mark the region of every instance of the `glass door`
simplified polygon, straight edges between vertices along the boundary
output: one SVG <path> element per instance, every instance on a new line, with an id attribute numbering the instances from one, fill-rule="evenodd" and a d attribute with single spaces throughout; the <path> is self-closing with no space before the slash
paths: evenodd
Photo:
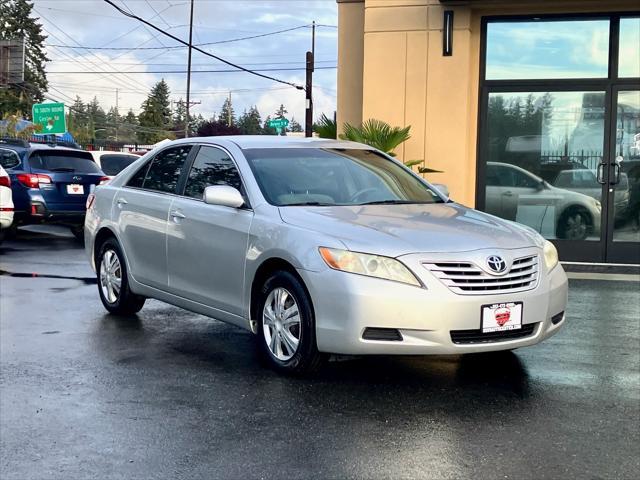
<path id="1" fill-rule="evenodd" d="M 630 84 L 629 88 L 622 86 L 615 89 L 613 95 L 611 143 L 611 160 L 607 166 L 609 175 L 603 175 L 602 181 L 606 180 L 607 208 L 607 261 L 618 263 L 640 263 L 640 91 L 636 84 L 634 89 Z"/>

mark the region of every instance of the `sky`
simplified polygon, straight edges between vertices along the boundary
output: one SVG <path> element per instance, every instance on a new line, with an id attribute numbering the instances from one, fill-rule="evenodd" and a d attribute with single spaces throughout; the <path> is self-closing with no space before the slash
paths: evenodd
<path id="1" fill-rule="evenodd" d="M 173 102 L 186 97 L 186 73 L 153 73 L 168 71 L 186 71 L 187 48 L 173 48 L 181 44 L 133 19 L 127 18 L 102 0 L 34 0 L 34 14 L 40 19 L 47 37 L 49 96 L 69 104 L 77 94 L 86 102 L 96 96 L 105 110 L 116 105 L 116 96 L 120 113 L 125 114 L 130 108 L 137 114 L 151 86 L 164 77 L 169 85 Z M 197 44 L 225 41 L 298 27 L 291 31 L 252 39 L 201 46 L 204 50 L 250 69 L 301 69 L 297 70 L 269 71 L 263 73 L 296 84 L 305 85 L 305 52 L 311 48 L 311 23 L 316 20 L 316 70 L 314 74 L 314 105 L 316 118 L 322 113 L 332 116 L 336 106 L 337 24 L 337 8 L 335 0 L 195 0 L 193 42 Z M 230 90 L 236 115 L 256 104 L 263 118 L 274 113 L 281 103 L 288 109 L 288 116 L 304 124 L 305 95 L 303 91 L 243 72 L 192 73 L 191 100 L 202 103 L 192 106 L 192 114 L 209 118 L 219 111 Z M 114 0 L 120 7 L 137 15 L 183 40 L 188 41 L 189 5 L 188 0 Z M 227 70 L 232 68 L 199 52 L 193 51 L 192 70 Z M 98 50 L 84 47 L 103 47 Z M 101 72 L 125 72 L 111 74 Z"/>

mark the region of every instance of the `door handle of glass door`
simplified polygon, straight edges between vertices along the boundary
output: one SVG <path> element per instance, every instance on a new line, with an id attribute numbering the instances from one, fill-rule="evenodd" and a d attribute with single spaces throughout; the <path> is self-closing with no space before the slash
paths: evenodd
<path id="1" fill-rule="evenodd" d="M 610 182 L 610 185 L 615 185 L 619 183 L 620 179 L 621 171 L 619 163 L 616 162 L 612 165 L 613 169 L 613 173 L 614 171 L 613 178 L 615 180 Z"/>
<path id="2" fill-rule="evenodd" d="M 605 165 L 602 161 L 597 167 L 597 182 L 601 184 L 605 184 L 604 177 L 604 169 Z"/>

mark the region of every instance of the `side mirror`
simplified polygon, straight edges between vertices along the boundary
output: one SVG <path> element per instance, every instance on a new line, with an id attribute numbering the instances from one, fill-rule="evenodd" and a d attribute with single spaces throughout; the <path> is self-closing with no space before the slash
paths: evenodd
<path id="1" fill-rule="evenodd" d="M 245 204 L 244 200 L 240 192 L 234 187 L 223 185 L 216 186 L 210 186 L 206 187 L 203 195 L 203 199 L 206 204 L 224 206 L 235 208 L 240 208 Z"/>
<path id="2" fill-rule="evenodd" d="M 536 187 L 537 192 L 538 191 L 541 191 L 545 189 L 546 187 L 546 185 L 544 181 L 539 181 Z"/>
<path id="3" fill-rule="evenodd" d="M 450 197 L 449 190 L 447 186 L 443 184 L 432 184 L 441 194 L 448 198 Z"/>

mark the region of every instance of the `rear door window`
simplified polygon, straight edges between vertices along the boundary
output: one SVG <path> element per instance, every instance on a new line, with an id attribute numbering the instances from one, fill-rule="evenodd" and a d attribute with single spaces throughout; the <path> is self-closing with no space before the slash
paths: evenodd
<path id="1" fill-rule="evenodd" d="M 115 176 L 135 161 L 141 157 L 129 155 L 109 154 L 105 154 L 100 157 L 100 162 L 102 170 L 105 174 L 111 176 Z"/>
<path id="2" fill-rule="evenodd" d="M 103 173 L 88 152 L 58 151 L 37 151 L 30 156 L 29 161 L 32 170 L 46 171 L 57 173 L 71 173 L 98 174 Z"/>
<path id="3" fill-rule="evenodd" d="M 177 187 L 184 164 L 192 147 L 189 145 L 166 149 L 155 156 L 147 172 L 143 183 L 142 188 L 150 190 L 168 193 L 176 193 Z"/>

